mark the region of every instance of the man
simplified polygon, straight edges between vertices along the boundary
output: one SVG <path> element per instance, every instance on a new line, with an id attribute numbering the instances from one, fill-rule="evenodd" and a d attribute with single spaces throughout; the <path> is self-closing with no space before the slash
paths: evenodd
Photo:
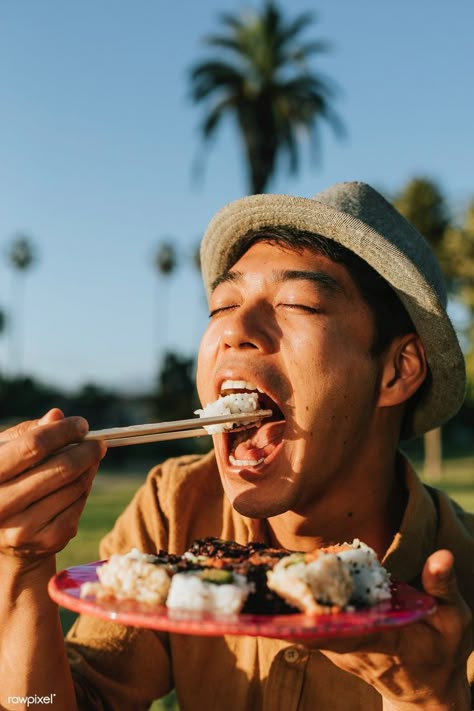
<path id="1" fill-rule="evenodd" d="M 418 623 L 357 638 L 319 640 L 303 645 L 291 641 L 234 636 L 213 638 L 158 633 L 82 617 L 68 637 L 70 676 L 55 607 L 47 598 L 46 583 L 54 568 L 54 554 L 73 536 L 103 449 L 96 443 L 81 442 L 85 424 L 80 418 L 65 419 L 54 409 L 41 420 L 10 431 L 2 448 L 1 567 L 5 593 L 1 603 L 3 695 L 55 693 L 56 708 L 74 709 L 74 687 L 80 709 L 146 709 L 151 701 L 176 686 L 181 709 L 280 710 L 470 710 L 469 684 L 474 680 L 471 609 L 474 605 L 473 557 L 473 520 L 441 493 L 424 487 L 399 452 L 400 437 L 413 437 L 446 422 L 461 406 L 465 382 L 463 358 L 446 310 L 443 280 L 430 249 L 418 233 L 373 189 L 362 183 L 342 183 L 310 199 L 263 195 L 236 200 L 217 214 L 206 231 L 201 250 L 203 275 L 210 302 L 210 321 L 199 351 L 197 385 L 202 404 L 215 400 L 222 391 L 242 386 L 261 389 L 263 399 L 275 415 L 247 435 L 214 435 L 214 450 L 207 455 L 172 459 L 155 469 L 101 546 L 101 556 L 130 550 L 183 552 L 195 538 L 212 535 L 247 542 L 258 539 L 276 546 L 305 551 L 358 537 L 374 548 L 395 579 L 421 587 L 437 598 L 437 611 Z"/>

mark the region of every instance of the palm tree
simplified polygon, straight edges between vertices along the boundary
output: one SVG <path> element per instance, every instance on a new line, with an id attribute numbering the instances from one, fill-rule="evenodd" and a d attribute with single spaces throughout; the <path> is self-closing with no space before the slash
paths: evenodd
<path id="1" fill-rule="evenodd" d="M 7 319 L 6 318 L 5 312 L 0 307 L 0 335 L 4 335 L 3 334 L 6 328 Z M 2 374 L 0 368 L 0 378 Z"/>
<path id="2" fill-rule="evenodd" d="M 153 260 L 153 264 L 158 276 L 158 281 L 159 285 L 170 277 L 175 271 L 177 264 L 177 255 L 175 247 L 170 238 L 160 242 L 155 252 Z M 168 303 L 166 291 L 160 289 L 157 299 L 157 312 L 154 326 L 156 335 L 156 343 L 162 347 L 166 345 L 168 320 Z"/>
<path id="3" fill-rule="evenodd" d="M 309 71 L 310 56 L 327 51 L 328 45 L 324 42 L 315 40 L 306 42 L 299 41 L 300 34 L 314 21 L 312 13 L 304 13 L 291 20 L 285 20 L 273 0 L 264 0 L 262 11 L 238 16 L 228 13 L 221 13 L 220 20 L 224 28 L 223 34 L 209 36 L 204 40 L 208 46 L 218 51 L 218 55 L 198 63 L 191 70 L 191 94 L 194 102 L 207 102 L 208 110 L 202 126 L 204 140 L 210 139 L 224 116 L 231 115 L 235 118 L 244 146 L 248 171 L 249 190 L 253 193 L 263 192 L 276 169 L 277 158 L 281 155 L 287 157 L 290 174 L 296 173 L 299 166 L 299 139 L 306 134 L 313 142 L 313 149 L 318 148 L 317 131 L 320 119 L 326 120 L 338 134 L 342 134 L 342 124 L 330 106 L 334 95 L 334 88 L 328 80 Z"/>
<path id="4" fill-rule="evenodd" d="M 169 276 L 174 270 L 176 266 L 176 252 L 172 243 L 168 241 L 160 243 L 155 254 L 154 263 L 158 273 L 162 276 Z"/>
<path id="5" fill-rule="evenodd" d="M 7 249 L 7 258 L 9 263 L 17 277 L 14 283 L 14 292 L 12 298 L 12 311 L 16 310 L 16 322 L 10 337 L 10 371 L 21 372 L 22 367 L 23 345 L 24 278 L 25 273 L 34 265 L 36 258 L 36 251 L 30 238 L 23 234 L 18 234 L 14 238 Z"/>

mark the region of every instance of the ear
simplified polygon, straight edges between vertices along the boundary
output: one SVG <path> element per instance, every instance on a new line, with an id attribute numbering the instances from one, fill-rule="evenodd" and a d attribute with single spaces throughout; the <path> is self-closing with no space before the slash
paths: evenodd
<path id="1" fill-rule="evenodd" d="M 425 380 L 427 373 L 427 364 L 423 346 L 417 334 L 411 333 L 396 338 L 389 346 L 383 357 L 378 400 L 378 406 L 387 407 L 401 404 L 405 402 L 415 393 Z"/>

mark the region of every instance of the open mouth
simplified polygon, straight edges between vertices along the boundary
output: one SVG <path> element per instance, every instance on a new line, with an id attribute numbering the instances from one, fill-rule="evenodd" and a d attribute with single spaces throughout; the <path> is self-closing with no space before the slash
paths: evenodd
<path id="1" fill-rule="evenodd" d="M 251 383 L 246 381 L 225 380 L 222 384 L 220 393 L 221 397 L 233 394 L 248 394 L 253 397 L 257 394 L 259 409 L 272 411 L 272 416 L 262 421 L 232 430 L 224 434 L 224 440 L 230 465 L 234 467 L 255 467 L 263 465 L 268 458 L 282 442 L 286 423 L 285 417 L 277 403 L 267 394 Z"/>

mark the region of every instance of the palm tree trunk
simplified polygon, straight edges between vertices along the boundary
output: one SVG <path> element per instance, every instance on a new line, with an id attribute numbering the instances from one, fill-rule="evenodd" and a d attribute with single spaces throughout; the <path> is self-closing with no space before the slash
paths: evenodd
<path id="1" fill-rule="evenodd" d="M 443 477 L 442 462 L 442 435 L 441 428 L 437 428 L 428 432 L 424 436 L 424 464 L 423 469 L 424 479 L 429 482 L 437 482 L 441 481 Z"/>
<path id="2" fill-rule="evenodd" d="M 169 285 L 165 279 L 156 279 L 154 306 L 153 327 L 153 349 L 156 358 L 160 361 L 162 354 L 168 350 L 169 346 L 168 342 L 169 336 Z"/>
<path id="3" fill-rule="evenodd" d="M 10 310 L 13 315 L 13 321 L 10 319 L 9 328 L 9 352 L 7 362 L 8 364 L 7 369 L 11 378 L 22 374 L 23 366 L 24 311 L 25 293 L 25 285 L 22 273 L 15 273 L 12 275 L 11 298 L 11 308 Z"/>

